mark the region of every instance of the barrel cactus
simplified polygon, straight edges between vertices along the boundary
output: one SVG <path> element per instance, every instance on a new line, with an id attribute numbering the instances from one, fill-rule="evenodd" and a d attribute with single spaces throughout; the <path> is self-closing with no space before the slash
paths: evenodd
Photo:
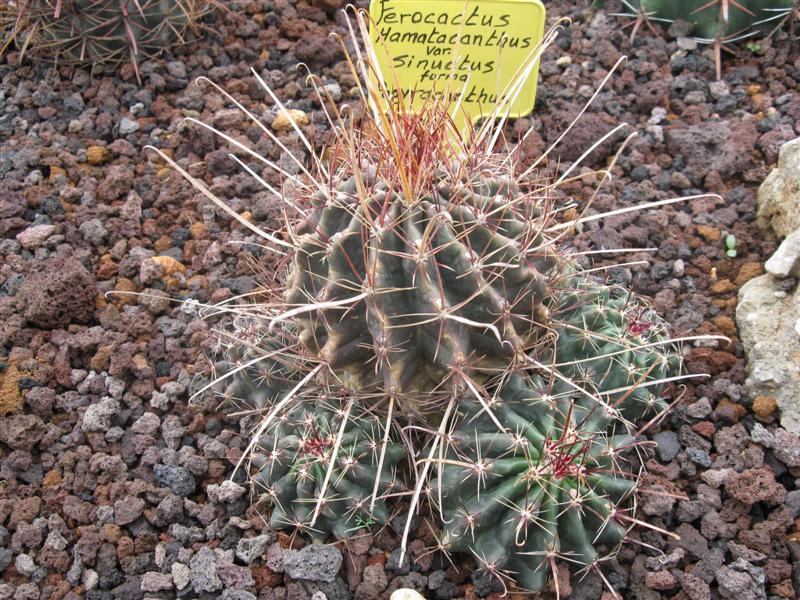
<path id="1" fill-rule="evenodd" d="M 632 40 L 643 24 L 648 24 L 652 21 L 669 24 L 679 19 L 693 23 L 691 34 L 699 43 L 712 45 L 715 53 L 717 78 L 721 78 L 721 52 L 727 44 L 751 37 L 765 31 L 779 27 L 788 20 L 795 8 L 795 0 L 622 0 L 628 12 L 618 15 L 632 18 Z M 595 5 L 601 6 L 605 4 L 605 0 L 596 0 Z"/>
<path id="2" fill-rule="evenodd" d="M 541 232 L 547 216 L 533 212 L 526 196 L 508 179 L 475 176 L 458 178 L 445 171 L 431 175 L 422 191 L 405 197 L 390 163 L 378 178 L 365 173 L 351 174 L 327 199 L 318 192 L 310 216 L 300 228 L 293 272 L 287 295 L 288 308 L 309 308 L 296 317 L 302 328 L 301 341 L 333 369 L 342 371 L 346 383 L 355 388 L 382 387 L 385 391 L 405 396 L 432 391 L 458 371 L 501 369 L 536 342 L 547 320 L 547 278 L 558 263 Z"/>
<path id="3" fill-rule="evenodd" d="M 472 554 L 487 573 L 513 582 L 526 591 L 541 591 L 549 579 L 554 560 L 561 559 L 580 568 L 597 566 L 604 552 L 610 552 L 624 540 L 632 523 L 637 476 L 625 456 L 635 443 L 626 423 L 599 405 L 586 394 L 558 380 L 512 375 L 500 386 L 485 408 L 482 403 L 467 398 L 459 404 L 458 422 L 446 438 L 446 450 L 440 462 L 438 479 L 432 482 L 432 496 L 441 495 L 443 523 L 442 549 Z"/>
<path id="4" fill-rule="evenodd" d="M 230 331 L 220 332 L 212 357 L 214 381 L 211 386 L 218 392 L 223 408 L 253 413 L 267 411 L 286 396 L 302 378 L 307 371 L 306 365 L 297 355 L 287 351 L 288 341 L 288 331 L 269 332 L 265 324 L 256 319 L 242 318 L 235 321 Z"/>
<path id="5" fill-rule="evenodd" d="M 391 497 L 411 498 L 400 548 L 404 551 L 421 498 L 434 498 L 443 517 L 442 549 L 474 554 L 486 569 L 529 590 L 541 590 L 557 558 L 592 567 L 625 538 L 635 505 L 636 470 L 624 461 L 636 458 L 633 422 L 651 417 L 666 406 L 660 398 L 662 384 L 681 363 L 659 319 L 625 291 L 601 285 L 579 270 L 562 239 L 573 226 L 559 209 L 558 186 L 565 181 L 604 179 L 611 170 L 579 174 L 574 163 L 555 181 L 541 159 L 524 170 L 514 153 L 498 152 L 503 121 L 492 119 L 464 135 L 454 127 L 448 102 L 433 100 L 417 113 L 407 110 L 369 80 L 360 86 L 362 109 L 342 113 L 337 105 L 329 108 L 331 143 L 319 154 L 270 87 L 256 76 L 310 154 L 310 161 L 288 154 L 293 173 L 257 154 L 244 143 L 206 124 L 243 153 L 276 171 L 287 182 L 280 192 L 237 156 L 233 158 L 287 206 L 287 227 L 278 233 L 265 231 L 233 210 L 163 151 L 160 155 L 237 222 L 292 258 L 281 302 L 264 302 L 240 310 L 255 322 L 253 333 L 245 327 L 226 358 L 225 399 L 261 416 L 246 450 L 254 490 L 272 505 L 271 524 L 303 531 L 318 542 L 329 535 L 344 539 L 372 523 L 386 523 L 391 513 Z M 375 71 L 369 50 L 350 62 L 354 79 Z M 283 140 L 245 109 L 272 140 L 286 150 Z M 360 31 L 367 32 L 365 17 L 357 12 Z M 404 475 L 413 480 L 413 490 L 404 491 Z M 216 88 L 230 102 L 244 108 L 234 97 Z"/>
<path id="6" fill-rule="evenodd" d="M 396 475 L 396 467 L 407 456 L 402 445 L 389 441 L 384 446 L 385 434 L 382 418 L 365 412 L 357 403 L 348 411 L 341 407 L 341 397 L 332 397 L 316 387 L 304 390 L 291 409 L 281 415 L 262 433 L 250 458 L 250 470 L 255 493 L 273 506 L 269 526 L 278 529 L 294 529 L 322 543 L 331 534 L 338 539 L 350 538 L 374 524 L 386 524 L 391 516 L 387 495 L 402 491 L 403 487 Z"/>
<path id="7" fill-rule="evenodd" d="M 585 384 L 594 388 L 603 400 L 620 412 L 622 416 L 632 422 L 653 417 L 666 410 L 668 405 L 660 396 L 664 388 L 662 381 L 678 374 L 681 366 L 680 350 L 669 338 L 667 324 L 639 298 L 623 287 L 604 285 L 587 278 L 578 276 L 570 280 L 569 289 L 563 289 L 552 319 L 557 331 L 557 338 L 549 357 L 542 362 L 554 362 L 561 374 L 580 384 Z"/>
<path id="8" fill-rule="evenodd" d="M 196 25 L 198 18 L 214 3 L 202 0 L 19 0 L 3 8 L 3 19 L 11 30 L 11 35 L 23 55 L 30 54 L 38 58 L 48 58 L 62 64 L 118 63 L 129 59 L 139 77 L 138 64 L 141 59 L 152 57 L 176 43 L 182 42 L 188 29 Z"/>
<path id="9" fill-rule="evenodd" d="M 407 454 L 387 433 L 384 421 L 375 414 L 367 413 L 353 392 L 319 378 L 306 385 L 299 385 L 309 374 L 307 364 L 298 355 L 287 350 L 292 331 L 271 331 L 258 319 L 244 318 L 236 320 L 231 330 L 220 334 L 215 352 L 214 383 L 221 396 L 223 406 L 250 421 L 249 417 L 256 416 L 249 466 L 251 486 L 256 497 L 272 505 L 270 525 L 277 529 L 294 529 L 320 541 L 332 534 L 339 539 L 345 539 L 375 523 L 386 524 L 390 514 L 385 495 L 404 487 L 394 471 Z M 288 406 L 262 427 L 273 408 L 285 402 Z"/>

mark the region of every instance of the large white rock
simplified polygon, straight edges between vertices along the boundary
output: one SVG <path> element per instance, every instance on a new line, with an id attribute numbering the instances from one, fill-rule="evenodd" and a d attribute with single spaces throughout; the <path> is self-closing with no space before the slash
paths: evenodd
<path id="1" fill-rule="evenodd" d="M 750 280 L 740 289 L 736 314 L 736 319 L 740 337 L 746 353 L 748 375 L 745 384 L 745 390 L 752 399 L 758 396 L 770 396 L 776 399 L 781 412 L 781 423 L 787 430 L 800 435 L 800 286 L 797 282 L 797 273 L 800 268 L 800 228 L 786 239 L 766 265 L 768 273 Z"/>
<path id="2" fill-rule="evenodd" d="M 782 239 L 800 227 L 800 137 L 783 145 L 780 151 L 777 168 L 770 173 L 761 186 L 758 193 L 758 201 L 757 222 L 762 231 L 772 232 Z"/>
<path id="3" fill-rule="evenodd" d="M 787 237 L 770 259 L 765 264 L 765 268 L 767 272 L 780 279 L 790 277 L 800 278 L 800 227 Z"/>
<path id="4" fill-rule="evenodd" d="M 401 588 L 393 592 L 390 597 L 390 600 L 425 600 L 421 594 L 415 590 L 408 588 Z"/>

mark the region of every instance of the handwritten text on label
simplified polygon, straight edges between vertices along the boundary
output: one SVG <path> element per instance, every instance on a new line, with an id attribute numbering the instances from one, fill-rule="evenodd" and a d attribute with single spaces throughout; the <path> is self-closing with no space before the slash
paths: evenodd
<path id="1" fill-rule="evenodd" d="M 462 114 L 456 116 L 456 123 L 476 119 L 491 113 L 522 65 L 527 62 L 543 35 L 545 10 L 538 0 L 377 0 L 371 0 L 370 15 L 372 20 L 371 35 L 386 86 L 395 99 L 400 94 L 416 108 L 434 95 L 454 104 L 463 93 L 461 102 Z M 517 118 L 532 111 L 535 96 L 537 69 L 534 69 L 511 108 L 510 115 Z"/>

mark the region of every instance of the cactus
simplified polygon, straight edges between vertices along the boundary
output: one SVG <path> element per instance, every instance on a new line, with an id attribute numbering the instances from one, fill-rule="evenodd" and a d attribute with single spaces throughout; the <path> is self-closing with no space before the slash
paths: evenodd
<path id="1" fill-rule="evenodd" d="M 632 515 L 637 478 L 623 456 L 635 443 L 625 423 L 584 394 L 564 383 L 534 376 L 527 380 L 513 374 L 487 402 L 488 408 L 478 401 L 466 399 L 459 404 L 458 423 L 446 438 L 446 451 L 439 465 L 439 477 L 431 484 L 431 497 L 441 496 L 443 527 L 441 546 L 446 551 L 471 552 L 485 571 L 502 579 L 511 579 L 525 591 L 540 591 L 546 584 L 556 558 L 580 568 L 594 568 L 602 559 L 602 549 L 610 552 L 623 541 L 634 519 Z"/>
<path id="2" fill-rule="evenodd" d="M 277 529 L 294 529 L 322 542 L 330 533 L 342 540 L 375 523 L 386 524 L 390 515 L 384 495 L 404 487 L 393 471 L 406 454 L 402 446 L 391 441 L 382 422 L 376 415 L 366 413 L 353 392 L 317 380 L 296 390 L 308 370 L 298 355 L 287 350 L 290 331 L 269 332 L 259 320 L 239 319 L 234 324 L 233 332 L 221 335 L 218 340 L 214 372 L 219 375 L 213 383 L 218 389 L 223 382 L 222 401 L 225 406 L 238 408 L 240 415 L 265 415 L 295 392 L 290 407 L 257 429 L 249 455 L 251 483 L 256 496 L 274 505 L 269 525 Z"/>
<path id="3" fill-rule="evenodd" d="M 409 200 L 391 188 L 386 172 L 380 180 L 361 172 L 348 178 L 327 201 L 318 193 L 309 219 L 302 225 L 287 297 L 288 307 L 321 308 L 298 315 L 304 345 L 332 367 L 344 372 L 346 384 L 359 389 L 379 386 L 398 394 L 432 391 L 457 370 L 501 369 L 535 342 L 546 320 L 547 276 L 557 264 L 552 251 L 544 246 L 540 232 L 545 219 L 532 213 L 524 194 L 506 180 L 475 177 L 458 181 L 445 172 L 432 176 L 421 195 Z"/>
<path id="4" fill-rule="evenodd" d="M 460 137 L 447 98 L 435 98 L 415 114 L 370 79 L 359 86 L 364 106 L 344 115 L 334 103 L 326 108 L 333 140 L 319 155 L 289 112 L 284 112 L 310 155 L 310 162 L 286 153 L 300 172 L 294 175 L 226 134 L 191 118 L 284 177 L 292 193 L 278 192 L 239 157 L 231 156 L 286 205 L 288 226 L 277 235 L 264 231 L 229 207 L 163 151 L 160 156 L 241 225 L 293 258 L 283 303 L 266 302 L 238 309 L 256 324 L 242 324 L 224 367 L 232 368 L 224 398 L 264 414 L 247 448 L 254 488 L 273 504 L 272 525 L 294 527 L 320 541 L 329 533 L 344 539 L 370 522 L 386 523 L 390 513 L 388 499 L 404 489 L 401 462 L 409 446 L 415 480 L 401 546 L 404 552 L 420 498 L 430 489 L 442 512 L 445 550 L 472 552 L 488 570 L 534 591 L 542 588 L 556 558 L 596 568 L 602 554 L 623 541 L 633 518 L 636 477 L 623 452 L 635 446 L 631 424 L 664 408 L 659 389 L 681 362 L 659 319 L 629 294 L 593 282 L 575 266 L 560 239 L 581 219 L 559 224 L 555 197 L 559 185 L 586 177 L 603 181 L 613 169 L 578 174 L 579 160 L 554 180 L 543 162 L 551 150 L 523 171 L 515 153 L 497 153 L 504 119 L 491 119 Z M 375 71 L 364 15 L 355 13 L 367 51 L 349 61 L 354 79 Z M 284 142 L 233 97 L 211 83 L 285 150 Z M 271 88 L 255 74 L 280 111 L 285 109 Z"/>
<path id="5" fill-rule="evenodd" d="M 357 403 L 348 411 L 341 407 L 341 397 L 330 397 L 330 392 L 311 387 L 304 390 L 291 409 L 272 422 L 263 432 L 250 459 L 250 470 L 254 489 L 258 496 L 273 505 L 269 526 L 278 529 L 295 529 L 320 542 L 332 534 L 338 539 L 345 539 L 374 523 L 386 524 L 391 516 L 386 500 L 386 495 L 403 490 L 394 470 L 406 455 L 404 447 L 391 441 L 384 447 L 384 431 L 381 418 L 365 413 Z"/>
<path id="6" fill-rule="evenodd" d="M 20 49 L 22 55 L 31 54 L 38 58 L 47 58 L 63 64 L 100 63 L 118 63 L 129 59 L 140 81 L 139 60 L 144 57 L 153 57 L 176 42 L 183 42 L 185 33 L 214 2 L 195 0 L 20 0 L 3 10 L 3 21 L 10 26 L 12 38 Z"/>
<path id="7" fill-rule="evenodd" d="M 647 14 L 669 21 L 680 19 L 688 20 L 695 25 L 691 33 L 704 43 L 711 43 L 717 39 L 726 40 L 741 37 L 748 37 L 784 16 L 793 6 L 793 0 L 740 0 L 736 2 L 721 0 L 709 2 L 705 0 L 685 0 L 677 2 L 673 0 L 640 0 L 641 9 Z"/>
<path id="8" fill-rule="evenodd" d="M 631 40 L 635 37 L 642 24 L 650 25 L 650 21 L 668 23 L 681 19 L 693 23 L 692 34 L 699 43 L 712 45 L 714 49 L 717 79 L 721 79 L 721 50 L 729 50 L 726 45 L 755 35 L 770 28 L 774 29 L 783 25 L 795 10 L 795 0 L 701 0 L 621 0 L 630 12 L 619 15 L 633 18 Z M 601 6 L 605 3 L 600 1 L 594 4 Z"/>
<path id="9" fill-rule="evenodd" d="M 220 394 L 223 407 L 255 412 L 268 410 L 286 396 L 307 370 L 298 356 L 287 349 L 289 345 L 284 332 L 276 333 L 268 332 L 266 327 L 256 319 L 238 319 L 230 331 L 219 334 L 213 354 L 213 363 L 214 382 L 210 387 L 223 390 Z"/>
<path id="10" fill-rule="evenodd" d="M 546 364 L 554 362 L 562 375 L 580 383 L 585 383 L 597 389 L 602 399 L 620 411 L 622 416 L 632 422 L 664 412 L 668 406 L 660 397 L 664 386 L 659 382 L 678 373 L 681 363 L 681 357 L 677 347 L 668 337 L 666 322 L 623 287 L 602 285 L 584 277 L 574 277 L 570 282 L 571 288 L 560 295 L 558 308 L 553 311 L 553 322 L 557 324 L 557 341 L 554 346 L 554 361 L 549 357 L 541 361 Z"/>

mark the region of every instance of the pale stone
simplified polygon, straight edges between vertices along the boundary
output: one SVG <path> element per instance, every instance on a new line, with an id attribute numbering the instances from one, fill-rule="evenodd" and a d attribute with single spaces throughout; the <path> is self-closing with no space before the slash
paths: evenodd
<path id="1" fill-rule="evenodd" d="M 800 229 L 797 229 L 784 240 L 774 254 L 765 264 L 766 271 L 778 278 L 796 277 L 800 278 Z"/>
<path id="2" fill-rule="evenodd" d="M 16 239 L 25 249 L 32 249 L 41 246 L 56 229 L 55 225 L 49 224 L 43 224 L 29 227 L 16 235 Z"/>
<path id="3" fill-rule="evenodd" d="M 174 584 L 177 590 L 182 590 L 188 586 L 190 582 L 190 577 L 191 573 L 189 567 L 179 562 L 174 562 L 171 567 L 171 573 Z"/>
<path id="4" fill-rule="evenodd" d="M 186 271 L 186 266 L 170 256 L 155 256 L 150 259 L 161 267 L 165 276 L 169 276 L 178 272 L 183 273 Z"/>
<path id="5" fill-rule="evenodd" d="M 281 109 L 278 113 L 272 123 L 272 128 L 278 131 L 292 129 L 292 120 L 297 126 L 301 127 L 309 123 L 309 119 L 305 112 L 295 109 Z"/>
<path id="6" fill-rule="evenodd" d="M 770 173 L 761 186 L 758 192 L 757 224 L 764 232 L 772 232 L 781 238 L 800 228 L 800 137 L 783 145 L 780 151 L 777 167 Z"/>
<path id="7" fill-rule="evenodd" d="M 140 126 L 138 122 L 127 117 L 123 117 L 119 123 L 119 135 L 127 135 L 135 132 L 139 130 Z"/>
<path id="8" fill-rule="evenodd" d="M 749 397 L 768 396 L 775 398 L 779 407 L 781 424 L 788 430 L 800 435 L 800 286 L 795 285 L 793 290 L 787 290 L 783 279 L 768 273 L 750 280 L 740 289 L 736 315 L 739 336 L 745 349 L 747 364 L 747 378 L 745 382 L 745 390 Z M 783 259 L 782 263 L 796 265 L 800 260 L 795 256 L 795 260 Z"/>
<path id="9" fill-rule="evenodd" d="M 425 600 L 423 596 L 418 592 L 412 589 L 406 588 L 401 588 L 393 592 L 390 597 L 390 600 Z"/>
<path id="10" fill-rule="evenodd" d="M 95 145 L 87 147 L 87 161 L 91 164 L 98 165 L 106 161 L 109 155 L 108 149 L 104 147 Z"/>

